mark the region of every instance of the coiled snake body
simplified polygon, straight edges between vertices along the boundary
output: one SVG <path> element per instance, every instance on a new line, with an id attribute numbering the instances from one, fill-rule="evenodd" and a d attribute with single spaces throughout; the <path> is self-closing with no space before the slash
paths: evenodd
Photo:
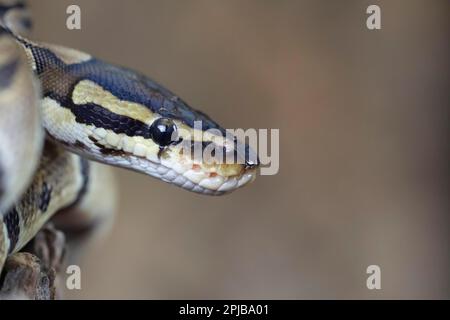
<path id="1" fill-rule="evenodd" d="M 114 188 L 108 167 L 99 165 L 94 161 L 135 170 L 198 193 L 216 195 L 226 193 L 246 184 L 254 179 L 258 161 L 249 147 L 226 135 L 225 130 L 203 113 L 193 109 L 167 89 L 139 73 L 98 60 L 83 52 L 54 45 L 33 42 L 23 37 L 27 24 L 23 23 L 25 7 L 21 1 L 0 1 L 0 271 L 7 256 L 21 249 L 55 213 L 65 208 L 80 207 L 89 214 L 78 218 L 91 221 L 114 210 Z M 185 148 L 199 146 L 201 150 L 212 146 L 243 161 L 227 162 L 205 162 Z"/>

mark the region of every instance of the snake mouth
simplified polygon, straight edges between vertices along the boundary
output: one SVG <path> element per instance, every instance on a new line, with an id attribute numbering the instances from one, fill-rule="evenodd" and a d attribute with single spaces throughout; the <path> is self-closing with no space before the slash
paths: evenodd
<path id="1" fill-rule="evenodd" d="M 139 141 L 132 149 L 120 148 L 118 144 L 114 147 L 110 144 L 105 145 L 103 141 L 96 140 L 90 137 L 90 142 L 94 144 L 90 146 L 91 154 L 94 149 L 98 155 L 95 160 L 122 167 L 146 174 L 193 192 L 210 195 L 219 195 L 227 193 L 244 186 L 253 181 L 256 177 L 257 169 L 259 164 L 258 160 L 253 162 L 248 159 L 237 162 L 227 163 L 206 161 L 202 158 L 198 159 L 193 156 L 190 151 L 186 151 L 181 144 L 174 145 L 163 149 L 153 146 L 146 141 Z"/>
<path id="2" fill-rule="evenodd" d="M 184 154 L 181 150 L 168 148 L 158 156 L 158 161 L 150 160 L 146 157 L 140 157 L 132 154 L 130 157 L 134 162 L 133 167 L 137 167 L 142 168 L 145 173 L 164 181 L 178 186 L 184 189 L 198 193 L 212 195 L 221 195 L 235 190 L 253 181 L 256 177 L 258 164 L 250 163 L 212 163 L 197 161 L 193 158 Z"/>
<path id="3" fill-rule="evenodd" d="M 180 166 L 170 167 L 160 163 L 153 166 L 147 166 L 146 173 L 161 180 L 178 186 L 184 189 L 201 194 L 212 195 L 222 195 L 233 191 L 253 181 L 256 177 L 256 169 L 252 169 L 246 170 L 242 173 L 240 175 L 225 177 L 218 174 L 213 174 L 197 169 L 195 164 L 191 169 L 187 169 L 182 172 Z"/>
<path id="4" fill-rule="evenodd" d="M 102 161 L 149 175 L 163 181 L 193 192 L 206 195 L 221 195 L 229 193 L 250 183 L 256 178 L 257 170 L 256 166 L 247 170 L 243 164 L 242 170 L 238 175 L 228 176 L 223 176 L 217 173 L 202 170 L 201 166 L 193 163 L 190 167 L 184 164 L 168 159 L 163 159 L 159 162 L 155 162 L 143 157 L 134 155 L 120 156 L 103 154 L 101 161 Z"/>

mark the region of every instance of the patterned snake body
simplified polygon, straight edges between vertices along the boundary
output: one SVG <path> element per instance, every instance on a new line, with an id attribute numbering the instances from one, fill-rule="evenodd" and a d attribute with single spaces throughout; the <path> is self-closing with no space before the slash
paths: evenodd
<path id="1" fill-rule="evenodd" d="M 109 64 L 80 51 L 59 46 L 33 42 L 22 36 L 25 23 L 18 23 L 25 14 L 10 14 L 24 9 L 24 5 L 0 5 L 0 113 L 8 115 L 8 120 L 0 119 L 0 269 L 7 255 L 20 250 L 56 212 L 64 208 L 83 205 L 95 215 L 101 215 L 112 210 L 111 205 L 100 204 L 89 194 L 96 190 L 102 193 L 104 198 L 113 193 L 112 187 L 103 181 L 109 181 L 106 167 L 96 165 L 88 159 L 141 172 L 191 191 L 203 194 L 217 195 L 232 191 L 254 180 L 259 160 L 248 146 L 227 135 L 225 130 L 203 113 L 192 108 L 171 92 L 152 80 L 136 72 Z M 230 156 L 235 162 L 206 161 L 191 149 L 203 151 L 208 149 L 222 152 L 223 158 Z M 44 127 L 47 139 L 41 154 Z M 92 175 L 101 176 L 104 180 L 92 179 Z"/>

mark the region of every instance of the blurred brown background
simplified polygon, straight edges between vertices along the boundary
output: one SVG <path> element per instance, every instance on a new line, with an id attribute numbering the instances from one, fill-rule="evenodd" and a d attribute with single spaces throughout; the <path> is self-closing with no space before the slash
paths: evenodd
<path id="1" fill-rule="evenodd" d="M 435 298 L 450 298 L 449 255 L 449 218 L 447 168 L 449 59 L 449 1 L 239 1 L 235 0 L 199 1 L 40 0 L 31 3 L 35 27 L 33 38 L 81 49 L 109 61 L 136 69 L 156 79 L 228 128 L 280 128 L 280 173 L 274 176 L 261 176 L 250 186 L 225 197 L 209 197 L 193 194 L 142 175 L 116 169 L 121 189 L 119 213 L 111 234 L 86 254 L 82 263 L 82 291 L 66 293 L 69 298 Z M 71 3 L 80 4 L 82 12 L 82 31 L 70 31 L 65 28 L 66 8 Z M 371 4 L 380 4 L 382 12 L 382 31 L 369 31 L 366 27 L 366 7 Z M 382 291 L 366 289 L 366 267 L 372 264 L 380 265 L 382 274 Z"/>

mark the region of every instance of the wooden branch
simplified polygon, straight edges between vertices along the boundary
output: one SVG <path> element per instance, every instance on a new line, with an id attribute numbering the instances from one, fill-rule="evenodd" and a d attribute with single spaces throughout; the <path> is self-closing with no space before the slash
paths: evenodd
<path id="1" fill-rule="evenodd" d="M 65 252 L 65 237 L 63 233 L 55 229 L 51 224 L 47 224 L 22 251 L 11 256 L 7 259 L 0 278 L 0 299 L 20 299 L 43 300 L 51 300 L 59 298 L 61 289 L 58 285 L 62 281 L 58 281 L 58 275 L 62 269 Z"/>

